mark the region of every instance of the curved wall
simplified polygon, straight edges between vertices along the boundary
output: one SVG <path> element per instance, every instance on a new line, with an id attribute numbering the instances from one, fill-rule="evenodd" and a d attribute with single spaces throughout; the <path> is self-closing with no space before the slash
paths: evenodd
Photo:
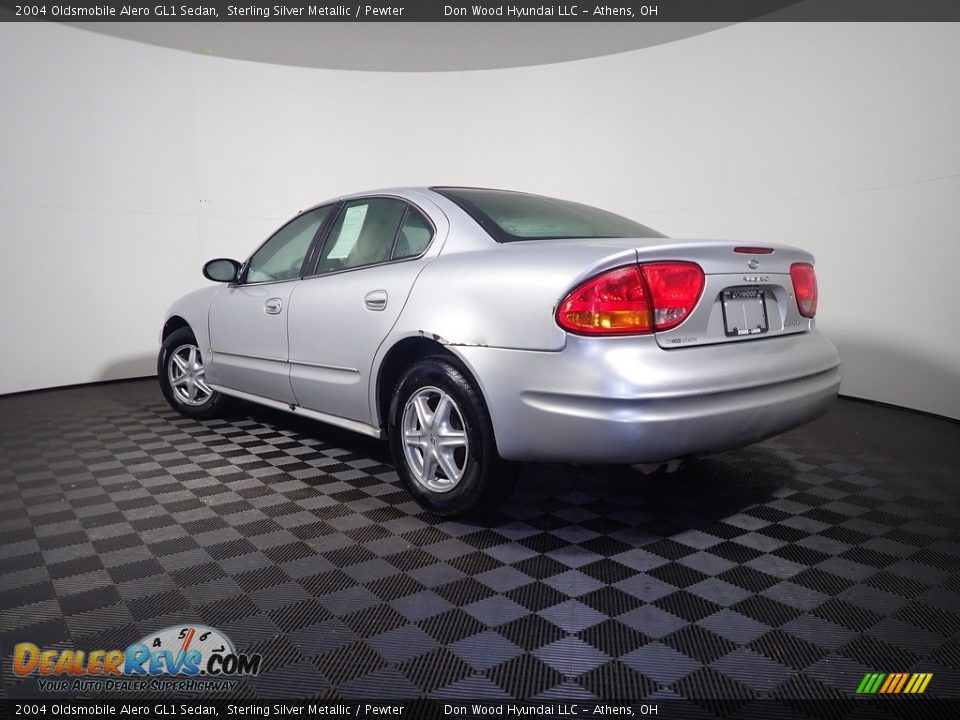
<path id="1" fill-rule="evenodd" d="M 960 322 L 957 318 L 960 251 L 960 24 L 748 23 L 637 52 L 560 65 L 468 74 L 465 83 L 466 172 L 476 184 L 508 184 L 600 203 L 674 235 L 733 237 L 753 244 L 774 241 L 799 244 L 817 254 L 820 291 L 819 327 L 837 343 L 844 361 L 842 393 L 960 418 Z"/>
<path id="2" fill-rule="evenodd" d="M 594 202 L 675 234 L 797 243 L 816 252 L 821 286 L 820 328 L 837 342 L 845 360 L 842 392 L 960 418 L 960 339 L 953 313 L 960 201 L 960 25 L 746 23 L 675 43 L 608 57 L 520 69 L 455 73 L 379 73 L 314 70 L 217 59 L 117 40 L 55 24 L 0 25 L 0 60 L 23 69 L 0 80 L 7 111 L 0 114 L 3 161 L 0 177 L 0 242 L 6 264 L 9 308 L 0 363 L 0 393 L 151 373 L 162 312 L 173 298 L 203 282 L 198 268 L 208 256 L 244 256 L 277 224 L 304 206 L 341 192 L 397 184 L 457 183 L 513 187 Z"/>
<path id="3" fill-rule="evenodd" d="M 0 24 L 0 58 L 6 67 L 21 67 L 0 77 L 4 111 L 0 115 L 0 236 L 9 302 L 0 357 L 0 393 L 153 373 L 163 312 L 176 297 L 206 282 L 199 272 L 204 260 L 217 255 L 244 257 L 275 227 L 302 208 L 354 188 L 431 182 L 436 178 L 459 177 L 463 161 L 459 115 L 450 104 L 460 96 L 461 79 L 458 75 L 365 73 L 292 68 L 212 58 L 112 38 L 53 23 Z"/>

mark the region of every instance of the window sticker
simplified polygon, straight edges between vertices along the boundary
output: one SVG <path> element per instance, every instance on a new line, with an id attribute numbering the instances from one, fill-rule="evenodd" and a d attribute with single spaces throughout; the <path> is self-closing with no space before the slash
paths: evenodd
<path id="1" fill-rule="evenodd" d="M 365 204 L 350 207 L 346 210 L 339 234 L 327 257 L 329 259 L 344 259 L 348 257 L 356 244 L 363 226 L 369 205 Z"/>

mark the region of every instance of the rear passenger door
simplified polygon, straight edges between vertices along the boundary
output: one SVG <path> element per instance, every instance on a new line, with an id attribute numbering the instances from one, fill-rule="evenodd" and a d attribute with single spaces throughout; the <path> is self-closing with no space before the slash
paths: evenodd
<path id="1" fill-rule="evenodd" d="M 435 225 L 424 212 L 401 198 L 380 196 L 349 200 L 342 205 L 320 252 L 312 274 L 297 284 L 290 301 L 289 328 L 289 354 L 292 386 L 298 405 L 321 413 L 368 424 L 373 422 L 368 395 L 373 359 L 380 345 L 396 321 L 417 275 L 424 265 L 437 232 Z"/>

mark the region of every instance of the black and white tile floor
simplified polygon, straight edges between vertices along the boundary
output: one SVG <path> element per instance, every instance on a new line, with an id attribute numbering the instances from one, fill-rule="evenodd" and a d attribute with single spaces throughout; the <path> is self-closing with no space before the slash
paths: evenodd
<path id="1" fill-rule="evenodd" d="M 204 623 L 228 633 L 240 650 L 263 654 L 263 671 L 232 694 L 241 697 L 554 698 L 850 697 L 866 672 L 933 672 L 928 697 L 960 695 L 960 424 L 847 400 L 817 423 L 752 447 L 703 461 L 686 476 L 645 480 L 628 469 L 527 466 L 508 505 L 482 521 L 444 522 L 422 512 L 398 484 L 384 444 L 248 405 L 235 417 L 199 423 L 182 418 L 165 406 L 154 381 L 138 381 L 0 398 L 0 650 L 4 697 L 37 696 L 36 680 L 11 673 L 11 648 L 20 641 L 67 648 L 122 648 L 154 630 L 180 623 Z"/>

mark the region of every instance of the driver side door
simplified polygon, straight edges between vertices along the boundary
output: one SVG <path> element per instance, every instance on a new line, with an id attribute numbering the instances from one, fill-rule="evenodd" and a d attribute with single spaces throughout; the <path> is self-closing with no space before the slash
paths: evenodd
<path id="1" fill-rule="evenodd" d="M 216 380 L 214 386 L 286 403 L 295 403 L 289 377 L 287 319 L 290 296 L 301 278 L 311 251 L 324 229 L 334 205 L 328 205 L 302 213 L 275 232 L 251 257 L 244 266 L 237 282 L 229 285 L 216 294 L 212 301 L 209 312 L 210 341 Z"/>

